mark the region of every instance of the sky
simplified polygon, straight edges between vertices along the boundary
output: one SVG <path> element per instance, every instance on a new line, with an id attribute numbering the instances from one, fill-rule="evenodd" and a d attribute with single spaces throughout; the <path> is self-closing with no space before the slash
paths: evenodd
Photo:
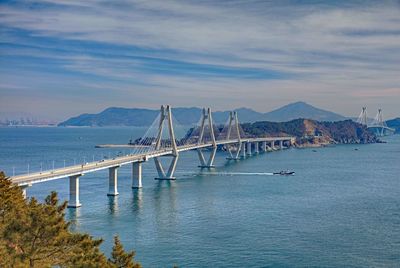
<path id="1" fill-rule="evenodd" d="M 348 116 L 357 116 L 365 105 L 372 116 L 381 107 L 386 118 L 400 116 L 400 1 L 294 0 L 172 1 L 165 0 L 113 1 L 80 0 L 10 1 L 0 0 L 0 119 L 27 116 L 41 119 L 60 120 L 83 113 L 96 113 L 108 107 L 158 108 L 162 104 L 183 107 L 210 107 L 214 110 L 227 110 L 240 107 L 248 107 L 261 112 L 266 112 L 295 101 L 301 101 Z"/>

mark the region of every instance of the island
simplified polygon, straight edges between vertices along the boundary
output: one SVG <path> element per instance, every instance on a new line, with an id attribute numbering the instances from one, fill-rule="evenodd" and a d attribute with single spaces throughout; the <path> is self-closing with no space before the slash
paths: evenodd
<path id="1" fill-rule="evenodd" d="M 252 123 L 243 123 L 241 126 L 246 136 L 251 137 L 259 136 L 270 137 L 287 135 L 296 137 L 296 145 L 300 147 L 305 147 L 322 146 L 330 144 L 364 144 L 381 142 L 373 133 L 368 130 L 366 126 L 362 125 L 351 120 L 347 120 L 331 122 L 328 121 L 324 122 L 308 119 L 296 119 L 286 122 L 274 122 L 264 121 Z"/>

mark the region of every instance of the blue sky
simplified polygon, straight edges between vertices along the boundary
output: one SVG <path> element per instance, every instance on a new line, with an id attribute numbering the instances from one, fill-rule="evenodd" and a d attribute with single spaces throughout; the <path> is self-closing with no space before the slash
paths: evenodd
<path id="1" fill-rule="evenodd" d="M 371 114 L 381 106 L 386 117 L 400 116 L 400 1 L 189 1 L 128 1 L 60 0 L 28 1 L 0 1 L 0 118 L 26 116 L 56 120 L 86 112 L 98 112 L 109 106 L 156 108 L 167 103 L 176 106 L 208 106 L 215 110 L 226 110 L 239 107 L 248 107 L 265 112 L 289 103 L 300 100 L 349 116 L 357 116 L 362 106 L 367 106 Z"/>

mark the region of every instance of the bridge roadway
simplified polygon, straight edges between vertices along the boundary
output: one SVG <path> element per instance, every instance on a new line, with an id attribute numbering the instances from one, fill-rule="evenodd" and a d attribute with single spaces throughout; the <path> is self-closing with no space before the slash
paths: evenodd
<path id="1" fill-rule="evenodd" d="M 392 134 L 396 131 L 394 130 L 396 129 L 385 126 L 382 126 L 372 125 L 371 126 L 367 126 L 367 129 L 369 129 L 373 131 L 375 131 L 373 132 L 379 136 L 384 136 Z"/>
<path id="2" fill-rule="evenodd" d="M 127 164 L 146 161 L 151 158 L 169 155 L 173 154 L 172 149 L 166 149 L 140 154 L 119 156 L 111 159 L 103 159 L 103 160 L 76 165 L 39 172 L 19 175 L 11 177 L 12 182 L 20 186 L 29 186 L 33 184 L 58 179 L 75 176 L 79 176 L 84 174 L 114 167 L 119 167 Z M 267 137 L 265 138 L 245 138 L 240 140 L 241 143 L 274 142 L 283 141 L 289 141 L 293 139 L 293 137 Z M 214 145 L 210 142 L 207 143 L 178 146 L 176 151 L 181 152 L 211 147 Z M 217 145 L 237 144 L 240 142 L 237 139 L 233 140 L 228 140 L 216 141 Z M 134 147 L 134 145 L 104 145 L 97 147 L 108 148 Z"/>

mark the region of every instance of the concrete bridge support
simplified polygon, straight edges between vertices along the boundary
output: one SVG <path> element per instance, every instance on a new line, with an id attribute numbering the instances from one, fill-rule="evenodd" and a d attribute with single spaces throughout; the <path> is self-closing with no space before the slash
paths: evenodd
<path id="1" fill-rule="evenodd" d="M 69 198 L 68 207 L 71 208 L 77 208 L 81 206 L 81 204 L 79 200 L 79 177 L 83 174 L 79 174 L 79 175 L 70 176 L 69 179 Z"/>
<path id="2" fill-rule="evenodd" d="M 263 141 L 262 144 L 261 149 L 263 152 L 267 152 L 267 145 L 266 141 Z"/>
<path id="3" fill-rule="evenodd" d="M 213 147 L 209 157 L 208 161 L 206 161 L 203 153 L 202 149 L 197 149 L 198 154 L 200 162 L 200 165 L 197 167 L 204 168 L 213 168 L 215 167 L 213 164 L 217 150 L 217 147 Z"/>
<path id="4" fill-rule="evenodd" d="M 252 153 L 251 142 L 247 142 L 247 155 L 251 155 Z"/>
<path id="5" fill-rule="evenodd" d="M 136 189 L 141 188 L 142 188 L 142 163 L 140 162 L 136 162 L 132 163 L 132 188 Z"/>
<path id="6" fill-rule="evenodd" d="M 202 149 L 197 149 L 198 157 L 199 157 L 200 165 L 197 167 L 205 167 L 206 165 L 206 163 L 204 155 L 202 151 Z"/>
<path id="7" fill-rule="evenodd" d="M 271 149 L 274 150 L 275 150 L 275 141 L 271 141 Z"/>
<path id="8" fill-rule="evenodd" d="M 230 160 L 238 160 L 240 159 L 240 155 L 242 148 L 242 147 L 244 143 L 240 142 L 234 147 L 236 147 L 234 151 L 229 144 L 228 146 L 227 144 L 227 150 L 229 154 L 229 156 L 225 159 Z"/>
<path id="9" fill-rule="evenodd" d="M 283 140 L 280 140 L 279 143 L 279 148 L 280 150 L 284 149 L 283 142 Z"/>
<path id="10" fill-rule="evenodd" d="M 115 166 L 117 167 L 113 167 L 109 168 L 109 190 L 107 194 L 109 196 L 115 196 L 119 194 L 118 191 L 118 170 L 119 166 Z"/>
<path id="11" fill-rule="evenodd" d="M 254 145 L 255 149 L 254 147 L 255 150 L 254 151 L 257 155 L 259 152 L 259 142 L 255 142 Z"/>
<path id="12" fill-rule="evenodd" d="M 207 165 L 209 168 L 214 167 L 216 167 L 213 164 L 214 162 L 217 150 L 217 146 L 213 147 L 209 160 L 207 164 Z"/>
<path id="13" fill-rule="evenodd" d="M 246 143 L 243 142 L 241 145 L 242 158 L 245 158 L 246 156 Z"/>
<path id="14" fill-rule="evenodd" d="M 296 138 L 291 138 L 290 141 L 290 146 L 292 147 L 296 145 Z"/>
<path id="15" fill-rule="evenodd" d="M 172 156 L 172 160 L 167 172 L 164 171 L 163 167 L 159 158 L 158 157 L 154 158 L 155 163 L 158 174 L 158 177 L 154 179 L 159 180 L 173 180 L 177 179 L 173 176 L 176 169 L 176 166 L 178 161 L 179 155 L 174 155 L 176 156 Z"/>
<path id="16" fill-rule="evenodd" d="M 22 185 L 24 186 L 20 186 L 20 188 L 22 191 L 22 193 L 25 200 L 27 197 L 27 187 L 28 189 L 29 185 Z"/>

